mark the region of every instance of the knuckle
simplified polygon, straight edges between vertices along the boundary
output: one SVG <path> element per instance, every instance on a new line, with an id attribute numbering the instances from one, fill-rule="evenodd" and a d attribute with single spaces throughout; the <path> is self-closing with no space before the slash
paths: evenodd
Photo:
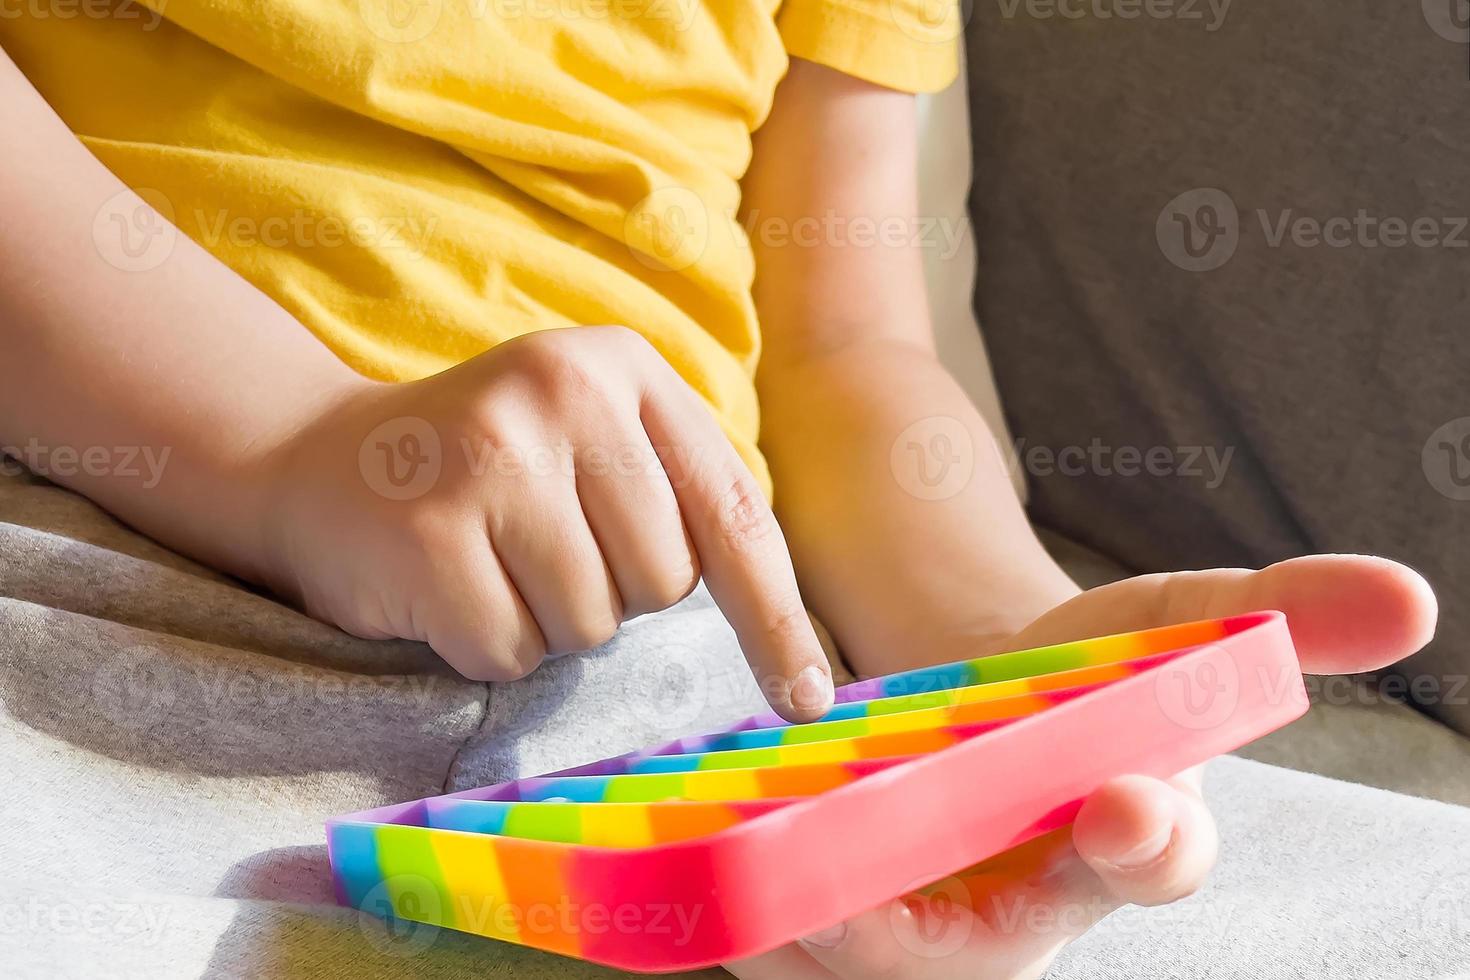
<path id="1" fill-rule="evenodd" d="M 691 594 L 698 584 L 700 574 L 696 557 L 691 554 L 686 553 L 683 561 L 669 572 L 661 583 L 662 587 L 658 597 L 663 604 L 658 608 L 667 608 L 676 604 Z"/>
<path id="2" fill-rule="evenodd" d="M 812 628 L 806 611 L 798 602 L 786 607 L 778 607 L 772 611 L 766 627 L 766 634 L 776 645 L 784 645 L 798 639 L 805 632 Z"/>
<path id="3" fill-rule="evenodd" d="M 473 669 L 477 676 L 466 673 L 470 679 L 486 682 L 504 683 L 520 680 L 534 672 L 544 660 L 547 652 L 544 646 L 537 637 L 521 634 L 513 636 L 497 636 L 487 647 L 488 651 L 475 658 Z"/>
<path id="4" fill-rule="evenodd" d="M 743 473 L 735 478 L 714 503 L 714 517 L 719 531 L 725 540 L 740 545 L 755 543 L 769 536 L 773 529 L 773 520 L 767 503 L 752 478 Z"/>
<path id="5" fill-rule="evenodd" d="M 517 338 L 508 345 L 508 353 L 513 356 L 516 371 L 529 380 L 553 384 L 578 368 L 583 359 L 582 355 L 585 344 L 578 344 L 575 337 L 563 336 L 578 333 L 574 330 L 542 330 Z"/>
<path id="6" fill-rule="evenodd" d="M 445 548 L 456 544 L 454 530 L 451 530 L 442 508 L 428 505 L 423 499 L 409 503 L 402 513 L 400 527 L 408 545 L 421 556 L 441 554 Z"/>
<path id="7" fill-rule="evenodd" d="M 646 352 L 652 352 L 653 348 L 642 334 L 632 328 L 622 325 L 606 325 L 594 328 L 611 343 L 631 353 L 640 354 Z"/>
<path id="8" fill-rule="evenodd" d="M 616 634 L 619 626 L 618 618 L 610 614 L 605 617 L 590 618 L 569 624 L 566 634 L 565 649 L 558 652 L 571 653 L 589 651 L 609 642 Z"/>
<path id="9" fill-rule="evenodd" d="M 635 596 L 625 596 L 626 605 L 625 616 L 641 615 L 670 608 L 688 596 L 698 584 L 699 574 L 696 561 L 692 555 L 687 555 L 682 563 L 670 566 L 659 574 L 649 576 L 645 583 Z"/>
<path id="10" fill-rule="evenodd" d="M 1197 892 L 1204 885 L 1206 876 L 1202 873 L 1164 881 L 1152 886 L 1143 882 L 1134 889 L 1137 893 L 1132 900 L 1137 904 L 1147 907 L 1154 907 L 1171 904 L 1189 897 Z"/>

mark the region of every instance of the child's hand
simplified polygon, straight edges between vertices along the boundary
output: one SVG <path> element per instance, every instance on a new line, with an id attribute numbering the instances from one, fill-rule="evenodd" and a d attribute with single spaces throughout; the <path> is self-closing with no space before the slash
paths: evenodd
<path id="1" fill-rule="evenodd" d="M 1214 864 L 1218 842 L 1214 823 L 1200 795 L 1199 769 L 1166 781 L 1136 776 L 1114 779 L 1088 798 L 1071 830 L 1043 838 L 809 939 L 727 967 L 741 980 L 1015 980 L 1041 977 L 1059 950 L 1121 904 L 1159 905 L 1181 899 L 1197 890 Z M 1437 603 L 1425 582 L 1410 569 L 1383 559 L 1349 556 L 1316 556 L 1284 562 L 1260 571 L 1232 569 L 1145 576 L 1083 592 L 996 646 L 995 652 L 1265 609 L 1285 611 L 1304 670 L 1343 673 L 1374 669 L 1415 652 L 1433 636 Z"/>
<path id="2" fill-rule="evenodd" d="M 800 600 L 783 536 L 759 488 L 700 399 L 641 337 L 627 329 L 600 327 L 540 332 L 509 342 L 442 374 L 408 385 L 352 385 L 344 398 L 272 453 L 271 486 L 259 567 L 268 584 L 300 601 L 310 613 L 364 637 L 422 639 L 468 678 L 504 681 L 525 675 L 549 654 L 585 650 L 608 640 L 624 619 L 669 606 L 688 594 L 702 575 L 733 627 L 771 704 L 793 721 L 817 717 L 831 702 L 830 670 Z"/>

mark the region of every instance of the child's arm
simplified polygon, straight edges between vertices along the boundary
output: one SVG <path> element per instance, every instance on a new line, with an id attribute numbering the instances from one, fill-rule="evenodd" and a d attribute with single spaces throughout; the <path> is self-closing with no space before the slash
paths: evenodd
<path id="1" fill-rule="evenodd" d="M 701 571 L 733 626 L 772 704 L 795 719 L 820 711 L 832 696 L 828 667 L 801 605 L 783 538 L 753 479 L 698 398 L 641 338 L 617 327 L 551 331 L 508 343 L 439 376 L 408 385 L 376 384 L 351 372 L 281 307 L 176 231 L 86 152 L 11 62 L 0 52 L 0 345 L 7 369 L 0 387 L 0 445 L 170 546 L 299 599 L 307 609 L 360 635 L 424 640 L 471 678 L 504 679 L 527 673 L 547 651 L 582 650 L 609 637 L 624 616 L 667 606 L 691 590 Z M 161 470 L 115 465 L 145 447 Z M 655 445 L 686 466 L 673 480 L 653 454 Z"/>
<path id="2" fill-rule="evenodd" d="M 795 60 L 766 125 L 757 132 L 754 162 L 744 183 L 746 223 L 757 257 L 756 300 L 765 338 L 758 380 L 763 413 L 762 442 L 777 484 L 777 507 L 808 599 L 856 669 L 867 674 L 973 656 L 977 640 L 1012 632 L 1078 591 L 1046 554 L 1032 533 L 985 421 L 937 359 L 925 295 L 916 194 L 916 100 L 811 64 Z M 813 242 L 813 217 L 824 229 Z"/>
<path id="3" fill-rule="evenodd" d="M 1436 602 L 1421 578 L 1393 561 L 1351 556 L 1309 556 L 1259 570 L 1225 569 L 1138 577 L 1080 594 L 1036 542 L 982 420 L 935 358 L 917 247 L 859 241 L 854 228 L 915 227 L 915 113 L 912 99 L 798 60 L 778 91 L 771 117 L 757 135 L 755 159 L 744 186 L 746 219 L 757 253 L 756 298 L 766 345 L 758 378 L 763 408 L 762 442 L 777 481 L 777 505 L 806 594 L 855 667 L 867 674 L 1270 607 L 1286 611 L 1304 669 L 1350 673 L 1379 666 L 1417 651 L 1433 633 Z M 1215 859 L 1216 835 L 1194 772 L 1165 781 L 1134 776 L 1109 783 L 1086 801 L 1073 828 L 938 884 L 938 891 L 871 912 L 824 934 L 728 968 L 743 980 L 862 980 L 881 977 L 1040 977 L 1058 950 L 1119 903 L 1166 903 L 1197 889 Z"/>

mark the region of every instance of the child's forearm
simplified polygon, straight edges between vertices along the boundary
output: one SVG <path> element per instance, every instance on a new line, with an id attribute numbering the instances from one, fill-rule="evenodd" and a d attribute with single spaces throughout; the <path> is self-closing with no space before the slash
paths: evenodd
<path id="1" fill-rule="evenodd" d="M 744 183 L 745 217 L 757 259 L 756 299 L 765 342 L 758 378 L 763 413 L 762 444 L 774 471 L 777 512 L 788 537 L 806 597 L 858 670 L 872 673 L 966 655 L 978 635 L 1010 632 L 1076 591 L 1034 537 L 985 422 L 934 355 L 917 233 L 915 109 L 912 98 L 797 61 L 778 92 L 770 120 L 756 135 L 755 161 Z M 823 229 L 816 237 L 790 234 L 800 227 Z M 858 238 L 861 227 L 892 233 Z"/>
<path id="2" fill-rule="evenodd" d="M 809 603 L 832 631 L 855 669 L 870 674 L 972 655 L 983 637 L 1011 633 L 1078 591 L 1044 552 L 1031 530 L 985 423 L 955 382 L 926 349 L 890 341 L 855 345 L 775 370 L 766 382 L 766 448 L 778 486 L 777 507 Z"/>
<path id="3" fill-rule="evenodd" d="M 0 445 L 44 475 L 86 494 L 158 539 L 229 570 L 251 576 L 261 502 L 254 468 L 270 446 L 343 386 L 364 383 L 283 309 L 176 230 L 132 193 L 80 144 L 4 54 L 0 51 L 0 131 L 7 133 L 0 158 L 0 342 L 6 369 L 0 388 Z"/>

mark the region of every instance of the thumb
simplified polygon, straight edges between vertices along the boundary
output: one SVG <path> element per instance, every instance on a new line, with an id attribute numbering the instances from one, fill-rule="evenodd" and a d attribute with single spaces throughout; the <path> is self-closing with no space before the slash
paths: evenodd
<path id="1" fill-rule="evenodd" d="M 1013 650 L 1274 608 L 1285 613 L 1304 671 L 1319 673 L 1351 673 L 1375 669 L 1412 655 L 1432 639 L 1437 618 L 1437 601 L 1427 582 L 1409 567 L 1384 558 L 1349 555 L 1318 555 L 1287 560 L 1260 570 L 1218 569 L 1145 575 L 1089 590 L 1048 612 L 1006 643 Z"/>

